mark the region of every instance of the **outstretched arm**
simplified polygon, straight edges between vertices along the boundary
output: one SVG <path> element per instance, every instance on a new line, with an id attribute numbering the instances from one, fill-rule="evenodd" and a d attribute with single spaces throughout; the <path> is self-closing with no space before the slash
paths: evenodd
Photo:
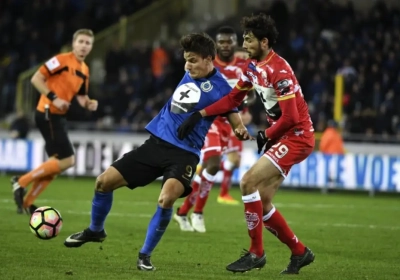
<path id="1" fill-rule="evenodd" d="M 221 99 L 200 111 L 202 117 L 214 115 L 220 115 L 225 113 L 239 106 L 242 102 L 246 96 L 249 90 L 251 90 L 253 86 L 246 76 L 242 75 L 241 79 L 240 79 L 236 85 L 229 94 L 225 96 Z"/>
<path id="2" fill-rule="evenodd" d="M 229 112 L 233 109 L 240 105 L 246 95 L 249 88 L 240 86 L 240 80 L 237 86 L 227 95 L 222 98 L 218 101 L 200 111 L 195 112 L 180 125 L 178 129 L 178 138 L 182 140 L 189 135 L 196 125 L 203 117 L 207 116 L 222 115 Z"/>
<path id="3" fill-rule="evenodd" d="M 231 113 L 227 115 L 228 120 L 234 132 L 236 137 L 240 140 L 246 140 L 253 139 L 249 134 L 245 126 L 242 121 L 242 119 L 239 113 Z"/>
<path id="4" fill-rule="evenodd" d="M 208 116 L 212 116 L 221 115 L 227 113 L 241 104 L 245 97 L 247 93 L 253 86 L 249 78 L 243 73 L 235 87 L 231 91 L 230 93 L 222 98 L 218 101 L 200 111 L 195 112 L 180 125 L 178 129 L 178 138 L 182 140 L 189 135 L 196 125 L 203 117 Z M 250 66 L 251 61 L 249 61 Z"/>
<path id="5" fill-rule="evenodd" d="M 240 114 L 236 112 L 232 112 L 227 115 L 227 118 L 233 130 L 234 130 L 239 127 L 244 125 L 241 118 Z"/>

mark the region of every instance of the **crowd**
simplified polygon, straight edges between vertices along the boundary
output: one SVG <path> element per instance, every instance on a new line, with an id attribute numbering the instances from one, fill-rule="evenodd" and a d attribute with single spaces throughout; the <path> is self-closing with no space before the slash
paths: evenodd
<path id="1" fill-rule="evenodd" d="M 388 9 L 384 3 L 379 1 L 368 11 L 361 12 L 355 11 L 350 1 L 345 5 L 334 4 L 333 1 L 297 1 L 294 13 L 288 16 L 288 20 L 282 28 L 277 27 L 281 32 L 276 48 L 277 52 L 288 60 L 294 70 L 303 89 L 304 97 L 308 102 L 312 119 L 317 131 L 323 131 L 328 121 L 333 118 L 334 82 L 335 74 L 343 74 L 345 83 L 343 101 L 343 109 L 344 117 L 341 125 L 345 132 L 372 136 L 376 134 L 387 136 L 400 134 L 400 12 L 395 8 Z M 96 95 L 101 97 L 99 111 L 90 117 L 96 124 L 97 129 L 113 129 L 123 132 L 142 131 L 145 125 L 159 110 L 170 96 L 183 74 L 183 62 L 176 37 L 164 42 L 136 42 L 130 47 L 123 49 L 116 44 L 111 46 L 104 63 L 106 75 L 103 84 L 96 89 Z M 113 9 L 106 9 L 90 1 L 82 8 L 82 1 L 36 1 L 31 2 L 30 16 L 26 18 L 21 10 L 8 14 L 8 18 L 0 15 L 0 29 L 9 28 L 10 22 L 15 21 L 12 32 L 2 32 L 0 48 L 9 47 L 5 51 L 10 54 L 8 65 L 2 67 L 3 79 L 2 97 L 12 94 L 18 72 L 34 64 L 58 49 L 69 37 L 77 27 L 72 18 L 76 15 L 88 13 L 98 19 L 87 25 L 95 30 L 101 29 L 113 22 L 117 21 L 120 14 L 130 12 L 125 6 L 132 1 L 117 1 Z M 251 108 L 254 126 L 263 126 L 266 121 L 262 106 L 256 105 Z M 53 11 L 50 18 L 43 16 L 44 10 L 38 9 L 34 12 L 38 2 L 43 3 Z M 48 41 L 44 40 L 46 32 L 53 32 L 57 40 Z M 30 44 L 22 43 L 23 36 L 30 39 Z M 15 4 L 23 1 L 7 1 Z M 56 24 L 47 24 L 50 19 Z M 43 20 L 35 20 L 35 15 Z M 238 29 L 238 39 L 242 35 Z M 58 12 L 63 4 L 62 13 Z"/>

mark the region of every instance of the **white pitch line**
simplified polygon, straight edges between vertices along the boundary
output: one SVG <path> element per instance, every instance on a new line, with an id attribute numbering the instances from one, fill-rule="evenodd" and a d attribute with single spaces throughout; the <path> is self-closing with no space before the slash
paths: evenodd
<path id="1" fill-rule="evenodd" d="M 357 224 L 337 223 L 332 224 L 326 223 L 314 223 L 311 225 L 318 227 L 329 227 L 348 228 L 353 228 L 370 229 L 374 229 L 383 230 L 381 229 L 388 230 L 400 230 L 400 226 L 377 225 L 375 225 Z M 299 224 L 301 223 L 289 222 L 287 223 L 292 224 Z"/>
<path id="2" fill-rule="evenodd" d="M 274 203 L 275 206 L 279 208 L 301 208 L 324 209 L 330 209 L 334 208 L 339 209 L 371 209 L 368 205 L 363 206 L 359 205 L 347 204 L 319 204 L 297 203 L 281 203 L 277 202 L 279 203 Z M 49 199 L 39 199 L 37 200 L 41 205 L 50 204 L 58 204 L 67 203 L 68 205 L 79 204 L 91 204 L 91 200 L 77 200 L 71 199 L 67 200 Z M 123 204 L 136 205 L 136 206 L 143 205 L 156 205 L 158 201 L 128 201 L 114 200 L 113 203 L 115 205 Z M 391 206 L 387 207 L 384 206 L 379 208 L 382 210 L 400 210 L 400 206 Z M 0 203 L 14 203 L 14 199 L 0 199 Z"/>
<path id="3" fill-rule="evenodd" d="M 48 199 L 39 199 L 36 201 L 43 205 L 47 203 L 51 204 L 54 203 L 56 204 L 61 203 L 67 203 L 70 205 L 75 203 L 78 204 L 91 204 L 92 200 L 76 200 L 72 199 L 68 200 Z M 118 200 L 113 202 L 113 204 L 120 204 L 141 205 L 156 205 L 157 201 L 152 202 L 148 201 L 135 201 L 131 202 L 127 201 L 118 201 Z M 0 203 L 14 203 L 14 199 L 0 199 Z"/>
<path id="4" fill-rule="evenodd" d="M 375 229 L 380 230 L 384 229 L 385 230 L 391 230 L 395 231 L 400 230 L 400 226 L 376 225 L 359 224 L 339 223 L 308 223 L 308 226 L 320 227 L 324 227 L 351 228 L 370 229 L 375 230 Z M 136 213 L 120 213 L 110 211 L 109 216 L 132 218 L 150 218 L 154 215 L 150 214 Z M 67 210 L 62 213 L 67 213 L 72 215 L 87 216 L 91 215 L 91 211 L 79 211 Z M 304 224 L 299 222 L 288 221 L 288 224 L 293 225 Z M 4 205 L 0 205 L 0 209 L 12 209 L 11 207 Z M 247 221 L 240 219 L 234 221 L 240 221 L 241 225 Z M 216 220 L 210 217 L 206 219 Z"/>

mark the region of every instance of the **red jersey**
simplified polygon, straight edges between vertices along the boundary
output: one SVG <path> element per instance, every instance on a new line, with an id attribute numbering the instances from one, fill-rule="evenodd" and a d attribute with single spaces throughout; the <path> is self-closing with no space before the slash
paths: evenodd
<path id="1" fill-rule="evenodd" d="M 267 137 L 271 139 L 278 139 L 284 135 L 294 134 L 296 135 L 313 133 L 314 130 L 306 102 L 305 101 L 299 84 L 290 65 L 281 57 L 272 50 L 263 61 L 258 62 L 248 59 L 243 69 L 243 73 L 236 85 L 232 90 L 230 94 L 209 106 L 205 108 L 207 115 L 220 115 L 240 105 L 243 100 L 246 96 L 248 91 L 254 87 L 261 99 L 266 111 L 268 121 L 272 125 L 266 131 Z"/>
<path id="2" fill-rule="evenodd" d="M 225 79 L 226 79 L 230 86 L 233 88 L 239 80 L 243 72 L 242 68 L 244 68 L 246 64 L 246 60 L 239 58 L 235 57 L 231 62 L 227 63 L 221 60 L 216 56 L 214 63 L 215 68 L 217 68 Z"/>
<path id="3" fill-rule="evenodd" d="M 234 58 L 231 62 L 225 62 L 221 60 L 217 55 L 214 61 L 214 63 L 215 68 L 217 68 L 225 79 L 226 79 L 228 83 L 232 88 L 236 85 L 240 78 L 243 73 L 243 69 L 246 65 L 246 60 L 241 58 L 235 57 Z M 227 118 L 218 116 L 215 121 L 226 122 L 227 122 Z"/>

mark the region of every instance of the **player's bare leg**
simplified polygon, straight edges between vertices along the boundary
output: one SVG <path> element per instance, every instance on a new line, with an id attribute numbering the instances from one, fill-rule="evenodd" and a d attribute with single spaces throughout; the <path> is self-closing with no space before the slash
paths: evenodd
<path id="1" fill-rule="evenodd" d="M 33 205 L 34 201 L 45 189 L 51 181 L 49 178 L 53 178 L 65 170 L 71 167 L 75 164 L 75 156 L 74 155 L 60 160 L 55 157 L 51 157 L 45 162 L 35 169 L 27 173 L 22 176 L 14 176 L 11 180 L 14 195 L 14 199 L 16 203 L 17 207 L 17 213 L 21 213 L 24 208 L 27 214 L 31 214 L 35 210 L 36 206 Z M 38 182 L 32 187 L 32 189 L 25 198 L 26 188 L 33 182 Z M 47 183 L 43 184 L 40 184 L 41 179 Z M 40 192 L 35 190 L 40 186 Z"/>
<path id="2" fill-rule="evenodd" d="M 302 242 L 297 237 L 290 228 L 284 218 L 272 203 L 273 198 L 277 190 L 278 190 L 284 179 L 283 175 L 277 175 L 279 176 L 272 177 L 266 185 L 260 187 L 259 191 L 263 205 L 263 221 L 264 227 L 279 239 L 282 243 L 286 244 L 292 253 L 289 264 L 286 269 L 281 272 L 281 274 L 298 274 L 301 268 L 308 265 L 314 261 L 315 256 L 311 250 L 304 246 Z M 271 161 L 270 163 L 270 168 L 276 168 Z"/>
<path id="3" fill-rule="evenodd" d="M 232 172 L 240 166 L 241 156 L 239 152 L 237 151 L 229 151 L 226 156 L 227 158 L 221 165 L 223 172 L 223 179 L 221 184 L 220 193 L 217 199 L 217 202 L 222 204 L 233 205 L 239 205 L 240 203 L 239 201 L 234 199 L 229 193 L 229 190 L 231 186 Z"/>
<path id="4" fill-rule="evenodd" d="M 194 210 L 190 217 L 191 223 L 191 228 L 197 232 L 204 233 L 206 232 L 206 230 L 204 222 L 203 211 L 209 195 L 211 189 L 215 180 L 215 176 L 219 170 L 221 158 L 219 154 L 217 155 L 214 154 L 210 156 L 205 155 L 205 159 L 201 171 L 201 175 L 196 178 L 192 185 L 193 190 L 191 195 L 186 198 L 182 206 L 183 207 L 178 208 L 177 212 L 174 216 L 174 220 L 180 225 L 181 230 L 186 231 L 191 231 L 187 224 L 187 214 L 194 204 Z"/>

